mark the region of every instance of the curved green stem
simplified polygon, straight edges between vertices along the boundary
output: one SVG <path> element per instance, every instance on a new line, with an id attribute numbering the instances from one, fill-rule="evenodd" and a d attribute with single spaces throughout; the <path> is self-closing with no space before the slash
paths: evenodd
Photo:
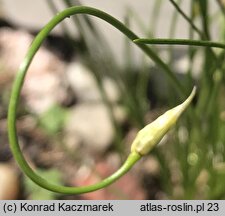
<path id="1" fill-rule="evenodd" d="M 65 10 L 55 16 L 40 32 L 36 37 L 31 45 L 25 58 L 20 67 L 13 85 L 12 93 L 10 99 L 8 114 L 8 130 L 10 145 L 13 154 L 16 160 L 21 168 L 29 178 L 33 180 L 37 184 L 46 189 L 56 192 L 68 194 L 77 194 L 89 192 L 97 190 L 105 187 L 115 181 L 131 169 L 131 167 L 142 157 L 137 153 L 131 153 L 128 157 L 124 164 L 113 174 L 109 177 L 96 184 L 88 186 L 76 187 L 69 187 L 57 185 L 50 183 L 34 172 L 26 161 L 23 155 L 18 142 L 17 132 L 16 125 L 16 113 L 19 100 L 20 93 L 22 88 L 26 73 L 32 61 L 34 56 L 40 47 L 44 40 L 55 26 L 67 17 L 75 14 L 82 13 L 89 14 L 100 18 L 106 21 L 114 26 L 122 32 L 128 37 L 132 40 L 138 37 L 137 36 L 116 19 L 105 13 L 96 9 L 88 7 L 81 6 L 79 7 L 72 7 Z M 140 46 L 149 56 L 154 55 L 147 47 Z"/>
<path id="2" fill-rule="evenodd" d="M 86 186 L 76 187 L 72 187 L 57 185 L 51 183 L 44 179 L 33 171 L 28 164 L 23 156 L 21 151 L 18 145 L 13 145 L 12 141 L 10 141 L 11 143 L 11 148 L 14 156 L 18 163 L 20 167 L 29 178 L 41 187 L 54 192 L 66 194 L 78 194 L 90 192 L 98 190 L 103 188 L 113 183 L 114 182 L 130 170 L 132 167 L 141 157 L 138 153 L 135 152 L 130 154 L 127 159 L 121 167 L 114 173 L 110 176 L 103 180 L 98 183 L 92 185 Z"/>
<path id="3" fill-rule="evenodd" d="M 225 49 L 225 44 L 223 43 L 216 42 L 210 41 L 195 40 L 185 39 L 173 39 L 155 38 L 150 39 L 146 38 L 142 38 L 133 40 L 135 43 L 152 44 L 169 45 L 188 45 L 195 46 L 212 47 Z"/>
<path id="4" fill-rule="evenodd" d="M 54 17 L 50 21 L 39 33 L 35 38 L 32 43 L 24 60 L 20 66 L 19 70 L 16 76 L 11 95 L 10 100 L 8 112 L 8 130 L 10 145 L 13 154 L 16 160 L 21 168 L 29 178 L 42 187 L 49 190 L 56 192 L 68 194 L 76 194 L 89 192 L 97 190 L 105 187 L 115 181 L 131 169 L 131 168 L 141 157 L 138 153 L 134 152 L 130 154 L 125 162 L 122 167 L 109 177 L 96 184 L 88 186 L 76 187 L 69 187 L 57 185 L 50 183 L 38 175 L 34 172 L 26 161 L 23 155 L 18 142 L 17 132 L 16 125 L 16 116 L 17 108 L 21 91 L 26 74 L 29 67 L 36 53 L 42 44 L 45 39 L 54 27 L 66 18 L 76 14 L 87 14 L 92 15 L 101 19 L 107 22 L 116 28 L 129 38 L 132 41 L 138 38 L 135 34 L 119 21 L 105 12 L 93 8 L 82 6 L 77 6 L 66 9 L 58 14 Z M 151 59 L 163 69 L 165 73 L 177 88 L 184 98 L 187 94 L 187 93 L 183 86 L 180 84 L 176 77 L 171 70 L 149 47 L 144 44 L 137 44 Z"/>

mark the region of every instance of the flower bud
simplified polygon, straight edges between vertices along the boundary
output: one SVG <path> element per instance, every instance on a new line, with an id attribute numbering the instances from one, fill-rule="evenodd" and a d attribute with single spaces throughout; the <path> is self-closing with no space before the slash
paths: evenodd
<path id="1" fill-rule="evenodd" d="M 194 87 L 189 97 L 181 104 L 169 110 L 159 117 L 156 120 L 149 124 L 139 131 L 135 139 L 132 144 L 131 148 L 131 152 L 136 152 L 142 156 L 148 154 L 153 147 L 157 144 L 159 143 L 159 142 L 168 131 L 170 128 L 174 126 L 176 122 L 179 117 L 188 106 L 192 100 L 196 92 L 196 87 Z"/>

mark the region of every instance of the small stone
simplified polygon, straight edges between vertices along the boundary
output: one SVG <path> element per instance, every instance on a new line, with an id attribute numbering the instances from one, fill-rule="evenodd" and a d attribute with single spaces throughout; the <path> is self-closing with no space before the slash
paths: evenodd
<path id="1" fill-rule="evenodd" d="M 109 116 L 108 111 L 105 105 L 101 103 L 85 103 L 83 104 L 78 104 L 71 112 L 65 127 L 65 139 L 64 141 L 69 148 L 75 150 L 79 150 L 80 154 L 82 152 L 82 148 L 85 152 L 97 153 L 101 153 L 105 151 L 113 141 L 114 133 L 114 129 Z M 121 115 L 122 111 L 118 107 L 114 109 Z M 119 119 L 126 119 L 120 116 Z"/>
<path id="2" fill-rule="evenodd" d="M 93 72 L 91 71 L 86 67 L 82 64 L 78 62 L 74 62 L 76 63 L 71 63 L 68 67 L 66 74 L 68 81 L 68 82 L 73 90 L 79 102 L 97 102 L 102 101 L 101 97 L 101 93 L 97 85 Z M 111 79 L 107 78 L 103 78 L 103 86 L 106 92 L 107 97 L 111 103 L 116 102 L 119 100 L 119 93 L 116 85 Z"/>
<path id="3" fill-rule="evenodd" d="M 1 163 L 0 166 L 0 200 L 8 200 L 17 199 L 19 191 L 19 181 L 18 176 L 14 168 L 11 166 L 7 164 Z"/>
<path id="4" fill-rule="evenodd" d="M 38 51 L 34 59 L 31 64 L 26 76 L 24 84 L 22 91 L 22 95 L 26 104 L 30 110 L 36 113 L 41 113 L 47 110 L 54 104 L 63 102 L 67 96 L 66 85 L 64 75 L 65 63 L 58 58 L 55 54 L 49 51 L 49 50 L 42 46 Z M 2 69 L 0 75 L 0 84 L 4 83 L 11 82 L 18 70 L 20 65 L 24 58 L 33 39 L 34 39 L 32 35 L 25 31 L 18 30 L 14 30 L 9 28 L 4 28 L 0 30 L 0 64 L 2 65 Z"/>

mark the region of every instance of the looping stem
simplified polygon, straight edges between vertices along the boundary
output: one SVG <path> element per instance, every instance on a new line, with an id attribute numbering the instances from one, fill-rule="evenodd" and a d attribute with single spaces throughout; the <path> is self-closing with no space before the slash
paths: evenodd
<path id="1" fill-rule="evenodd" d="M 33 171 L 29 165 L 24 157 L 19 145 L 18 141 L 16 125 L 16 116 L 17 108 L 21 91 L 26 74 L 29 67 L 36 53 L 42 44 L 45 39 L 54 27 L 66 18 L 76 14 L 87 14 L 92 15 L 101 19 L 107 22 L 113 26 L 125 35 L 132 41 L 139 37 L 135 34 L 119 21 L 105 12 L 98 10 L 94 8 L 82 6 L 77 6 L 66 9 L 59 13 L 54 17 L 50 21 L 39 33 L 35 38 L 30 47 L 27 54 L 24 59 L 21 65 L 17 74 L 14 82 L 10 99 L 9 107 L 8 112 L 8 130 L 10 145 L 14 157 L 18 163 L 21 168 L 27 176 L 37 184 L 44 188 L 55 192 L 67 194 L 77 194 L 89 192 L 93 191 L 98 190 L 107 186 L 115 181 L 131 169 L 131 168 L 141 157 L 140 153 L 135 152 L 131 152 L 124 164 L 112 175 L 96 184 L 88 186 L 76 187 L 70 187 L 55 185 L 51 183 L 44 179 Z M 162 68 L 167 76 L 173 83 L 177 88 L 183 97 L 187 96 L 187 91 L 179 82 L 174 74 L 171 70 L 149 47 L 144 44 L 135 44 L 140 48 L 158 65 Z"/>
<path id="2" fill-rule="evenodd" d="M 11 149 L 14 156 L 20 167 L 29 178 L 42 187 L 51 191 L 60 193 L 69 194 L 76 194 L 85 193 L 93 191 L 98 190 L 107 186 L 115 181 L 131 169 L 131 167 L 142 157 L 137 153 L 130 153 L 130 154 L 124 164 L 112 175 L 96 184 L 88 186 L 76 187 L 69 187 L 65 186 L 55 185 L 49 182 L 34 172 L 25 159 L 19 145 L 17 134 L 16 123 L 16 116 L 17 108 L 21 91 L 26 74 L 29 67 L 36 53 L 45 39 L 54 27 L 66 18 L 68 18 L 72 15 L 79 14 L 87 14 L 95 16 L 101 18 L 115 27 L 133 41 L 137 36 L 116 19 L 109 15 L 99 10 L 93 8 L 82 6 L 69 8 L 59 13 L 41 30 L 32 43 L 21 65 L 17 74 L 14 82 L 10 99 L 9 107 L 8 112 L 8 132 L 10 144 Z M 144 45 L 139 45 L 148 55 L 154 57 L 154 53 Z M 157 59 L 157 55 L 155 58 Z"/>

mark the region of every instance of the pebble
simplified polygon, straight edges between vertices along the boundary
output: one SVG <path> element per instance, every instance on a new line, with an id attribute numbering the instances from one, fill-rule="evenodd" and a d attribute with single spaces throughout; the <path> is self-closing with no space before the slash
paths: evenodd
<path id="1" fill-rule="evenodd" d="M 0 164 L 0 200 L 8 200 L 17 199 L 19 192 L 19 182 L 18 175 L 13 167 L 7 164 L 1 163 Z"/>
<path id="2" fill-rule="evenodd" d="M 82 151 L 86 152 L 88 151 L 96 153 L 104 152 L 108 148 L 112 142 L 114 137 L 114 129 L 109 116 L 108 111 L 105 105 L 101 103 L 81 103 L 74 107 L 70 114 L 67 122 L 65 126 L 65 139 L 64 141 L 69 148 L 75 150 L 79 150 L 80 154 Z M 116 119 L 121 122 L 125 119 L 125 115 L 122 109 L 117 106 L 114 110 Z"/>
<path id="3" fill-rule="evenodd" d="M 97 85 L 93 72 L 81 63 L 76 61 L 75 62 L 70 64 L 67 69 L 66 72 L 66 76 L 69 84 L 73 90 L 79 102 L 85 103 L 90 102 L 100 102 L 102 101 L 101 97 L 101 93 L 98 86 Z M 119 99 L 119 94 L 118 89 L 116 85 L 111 79 L 107 78 L 103 78 L 103 86 L 105 90 L 107 97 L 111 103 L 116 103 Z"/>

